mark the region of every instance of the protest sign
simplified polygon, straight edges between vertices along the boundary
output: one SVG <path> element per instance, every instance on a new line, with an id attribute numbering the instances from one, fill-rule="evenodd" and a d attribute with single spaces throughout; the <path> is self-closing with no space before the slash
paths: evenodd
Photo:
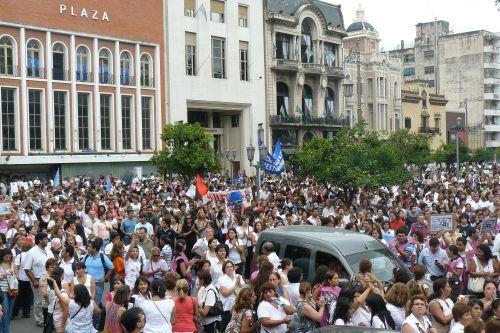
<path id="1" fill-rule="evenodd" d="M 10 202 L 0 202 L 0 215 L 6 215 L 10 214 L 11 205 Z"/>
<path id="2" fill-rule="evenodd" d="M 444 231 L 448 231 L 452 230 L 452 215 L 433 215 L 432 217 L 431 215 L 430 231 L 439 231 L 443 230 Z"/>
<path id="3" fill-rule="evenodd" d="M 483 234 L 488 232 L 490 233 L 494 233 L 496 226 L 496 218 L 487 218 L 489 219 L 485 219 L 481 224 L 480 233 Z"/>

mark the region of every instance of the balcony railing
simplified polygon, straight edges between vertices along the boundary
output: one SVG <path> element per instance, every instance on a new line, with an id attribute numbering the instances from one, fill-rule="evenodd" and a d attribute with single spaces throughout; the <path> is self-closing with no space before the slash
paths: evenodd
<path id="1" fill-rule="evenodd" d="M 89 83 L 93 81 L 92 78 L 92 72 L 77 70 L 76 73 L 76 81 L 79 82 L 84 82 Z"/>
<path id="2" fill-rule="evenodd" d="M 53 68 L 52 71 L 52 78 L 53 80 L 62 81 L 68 81 L 69 79 L 69 71 L 67 70 L 55 68 Z"/>
<path id="3" fill-rule="evenodd" d="M 419 127 L 419 133 L 432 134 L 439 134 L 440 132 L 440 128 L 436 127 Z"/>
<path id="4" fill-rule="evenodd" d="M 28 78 L 45 79 L 45 69 L 40 67 L 26 67 L 26 74 Z"/>
<path id="5" fill-rule="evenodd" d="M 272 115 L 270 118 L 270 125 L 306 125 L 329 126 L 346 126 L 350 124 L 348 118 L 341 118 L 328 116 L 326 117 L 315 117 L 307 116 L 297 117 L 293 116 Z"/>
<path id="6" fill-rule="evenodd" d="M 135 85 L 135 80 L 134 76 L 130 75 L 122 74 L 120 76 L 120 84 L 123 85 L 127 86 L 131 86 Z"/>
<path id="7" fill-rule="evenodd" d="M 302 67 L 304 70 L 316 72 L 321 73 L 322 71 L 322 67 L 320 64 L 314 63 L 302 63 Z"/>
<path id="8" fill-rule="evenodd" d="M 18 77 L 19 75 L 18 66 L 6 65 L 1 64 L 0 67 L 0 76 L 7 76 Z"/>
<path id="9" fill-rule="evenodd" d="M 99 73 L 98 75 L 99 79 L 99 83 L 102 84 L 114 84 L 114 75 L 110 73 Z"/>
<path id="10" fill-rule="evenodd" d="M 280 70 L 287 71 L 298 71 L 299 69 L 299 62 L 295 60 L 287 59 L 275 59 L 276 63 L 276 64 L 275 68 Z"/>
<path id="11" fill-rule="evenodd" d="M 155 86 L 154 77 L 142 77 L 142 75 L 140 79 L 141 83 L 142 88 L 143 87 L 147 87 L 151 88 Z"/>
<path id="12" fill-rule="evenodd" d="M 327 75 L 334 76 L 342 77 L 344 76 L 343 69 L 340 67 L 331 66 L 327 66 L 326 65 L 325 70 L 327 74 Z"/>

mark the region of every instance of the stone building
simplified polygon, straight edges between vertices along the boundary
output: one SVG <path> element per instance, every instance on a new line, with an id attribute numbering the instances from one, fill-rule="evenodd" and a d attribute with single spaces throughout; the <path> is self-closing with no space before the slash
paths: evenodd
<path id="1" fill-rule="evenodd" d="M 356 19 L 347 29 L 348 36 L 343 39 L 345 76 L 344 83 L 345 113 L 351 118 L 351 122 L 356 122 L 362 117 L 368 129 L 376 131 L 392 131 L 401 128 L 401 99 L 402 65 L 400 60 L 396 58 L 390 58 L 387 54 L 379 52 L 379 35 L 373 26 L 364 19 L 364 10 L 360 7 L 356 12 Z"/>
<path id="2" fill-rule="evenodd" d="M 314 137 L 329 137 L 342 126 L 350 125 L 343 109 L 343 91 L 342 82 L 344 75 L 342 60 L 343 56 L 342 40 L 346 35 L 340 6 L 316 0 L 266 0 L 264 11 L 264 33 L 266 72 L 266 115 L 272 133 L 267 142 L 275 145 L 277 138 L 282 141 L 284 154 L 289 154 L 299 145 Z"/>

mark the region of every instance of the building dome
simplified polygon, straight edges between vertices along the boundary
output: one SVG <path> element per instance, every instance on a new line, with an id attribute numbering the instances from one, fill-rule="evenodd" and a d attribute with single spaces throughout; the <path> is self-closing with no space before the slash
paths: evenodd
<path id="1" fill-rule="evenodd" d="M 360 31 L 367 30 L 371 31 L 375 31 L 375 28 L 369 23 L 365 21 L 364 16 L 364 10 L 360 5 L 358 9 L 356 11 L 356 18 L 352 24 L 350 24 L 346 31 L 349 32 Z"/>

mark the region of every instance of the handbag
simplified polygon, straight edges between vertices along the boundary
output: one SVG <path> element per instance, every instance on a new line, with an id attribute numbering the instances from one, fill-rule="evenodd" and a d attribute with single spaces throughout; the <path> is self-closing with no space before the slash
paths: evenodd
<path id="1" fill-rule="evenodd" d="M 48 314 L 46 317 L 44 322 L 43 333 L 51 333 L 56 330 L 55 329 L 53 321 L 53 315 L 52 313 L 48 313 Z"/>
<path id="2" fill-rule="evenodd" d="M 477 293 L 482 293 L 485 280 L 485 278 L 483 277 L 469 277 L 468 284 L 468 289 L 470 292 Z M 478 272 L 482 272 L 485 270 L 484 269 L 480 264 L 476 257 L 474 257 L 474 261 L 476 266 L 476 271 Z"/>
<path id="3" fill-rule="evenodd" d="M 10 297 L 17 297 L 19 293 L 19 284 L 17 279 L 15 275 L 13 274 L 7 274 L 7 272 L 2 266 L 2 269 L 4 272 L 5 273 L 7 282 L 8 290 L 7 292 Z"/>
<path id="4" fill-rule="evenodd" d="M 214 289 L 209 289 L 207 292 L 208 295 L 208 291 L 213 291 L 214 294 L 216 299 L 215 303 L 209 310 L 207 314 L 207 317 L 212 317 L 221 315 L 223 312 L 223 306 L 222 302 L 218 296 Z M 205 298 L 205 301 L 203 302 L 203 306 L 204 308 L 207 295 Z"/>
<path id="5" fill-rule="evenodd" d="M 196 328 L 196 333 L 204 333 L 204 328 L 201 322 L 201 318 L 199 314 L 197 315 L 196 316 L 196 311 L 195 306 L 196 308 L 195 300 L 192 296 L 191 298 L 193 306 L 193 320 L 195 324 Z"/>

